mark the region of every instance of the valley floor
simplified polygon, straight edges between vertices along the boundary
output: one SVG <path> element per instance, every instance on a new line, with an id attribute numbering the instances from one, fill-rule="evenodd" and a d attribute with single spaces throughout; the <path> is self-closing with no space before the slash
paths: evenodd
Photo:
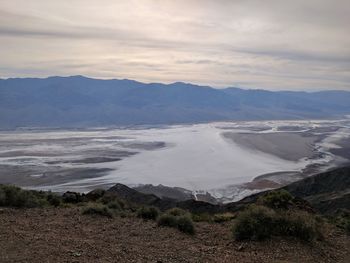
<path id="1" fill-rule="evenodd" d="M 339 231 L 331 228 L 327 233 L 325 241 L 318 241 L 312 244 L 306 244 L 293 240 L 274 239 L 270 241 L 245 243 L 233 241 L 231 234 L 231 223 L 196 223 L 196 235 L 192 236 L 181 233 L 174 229 L 157 227 L 154 221 L 146 221 L 133 217 L 116 217 L 112 219 L 106 218 L 81 215 L 79 208 L 17 209 L 2 208 L 0 212 L 0 262 L 261 262 L 350 262 L 350 238 Z"/>

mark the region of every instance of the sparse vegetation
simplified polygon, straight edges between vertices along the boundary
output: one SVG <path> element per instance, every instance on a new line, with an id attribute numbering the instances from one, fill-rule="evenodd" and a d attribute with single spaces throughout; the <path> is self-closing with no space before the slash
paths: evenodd
<path id="1" fill-rule="evenodd" d="M 158 221 L 158 226 L 163 226 L 176 228 L 182 232 L 189 234 L 194 234 L 195 231 L 193 222 L 190 214 L 184 210 L 178 208 L 174 208 L 169 210 L 158 218 L 157 223 Z"/>
<path id="2" fill-rule="evenodd" d="M 47 197 L 47 199 L 50 205 L 55 206 L 53 207 L 57 207 L 60 206 L 61 202 L 61 197 L 56 194 L 52 193 L 49 193 Z"/>
<path id="3" fill-rule="evenodd" d="M 166 213 L 174 216 L 182 216 L 187 214 L 188 213 L 184 210 L 180 208 L 175 207 L 175 208 L 170 209 L 166 211 Z"/>
<path id="4" fill-rule="evenodd" d="M 329 221 L 338 227 L 344 230 L 345 230 L 346 233 L 350 235 L 350 211 L 346 209 L 340 209 L 340 210 L 336 212 L 335 216 L 329 218 Z"/>
<path id="5" fill-rule="evenodd" d="M 230 221 L 234 219 L 235 218 L 235 214 L 227 212 L 228 213 L 216 214 L 214 215 L 213 220 L 214 222 L 219 223 Z"/>
<path id="6" fill-rule="evenodd" d="M 160 213 L 158 208 L 150 206 L 151 207 L 142 207 L 137 210 L 137 216 L 144 219 L 149 220 L 156 220 Z"/>
<path id="7" fill-rule="evenodd" d="M 233 228 L 233 233 L 236 240 L 262 240 L 268 238 L 272 235 L 272 228 L 273 219 L 275 216 L 275 212 L 268 208 L 260 206 L 250 206 L 249 208 L 239 214 Z"/>
<path id="8" fill-rule="evenodd" d="M 193 213 L 195 214 L 191 214 L 191 217 L 194 222 L 213 222 L 213 218 L 212 215 L 211 215 L 207 213 Z"/>
<path id="9" fill-rule="evenodd" d="M 108 208 L 116 210 L 122 210 L 122 209 L 119 203 L 115 200 L 113 201 L 112 201 L 107 204 Z"/>
<path id="10" fill-rule="evenodd" d="M 62 196 L 49 192 L 25 190 L 15 186 L 4 185 L 0 185 L 0 206 L 24 207 L 61 206 L 82 206 L 82 214 L 105 216 L 110 218 L 115 215 L 124 216 L 134 216 L 135 210 L 138 217 L 148 220 L 157 220 L 158 226 L 171 227 L 188 234 L 194 234 L 195 230 L 193 221 L 198 222 L 214 222 L 219 223 L 234 220 L 233 234 L 236 240 L 262 240 L 270 238 L 272 236 L 292 236 L 304 241 L 310 241 L 322 237 L 320 229 L 321 221 L 314 215 L 301 210 L 294 203 L 293 198 L 288 192 L 279 190 L 270 192 L 264 195 L 258 200 L 257 205 L 251 205 L 245 210 L 237 215 L 229 212 L 212 215 L 206 213 L 196 214 L 192 214 L 182 209 L 177 207 L 167 210 L 164 214 L 160 215 L 159 209 L 151 206 L 146 206 L 140 207 L 119 199 L 114 196 L 100 190 L 95 192 L 91 201 L 87 196 L 72 192 L 67 192 Z M 350 233 L 350 218 L 349 213 L 343 212 L 333 222 Z"/>
<path id="11" fill-rule="evenodd" d="M 97 204 L 96 203 L 88 205 L 86 208 L 83 209 L 82 214 L 87 215 L 96 215 L 103 216 L 111 218 L 113 217 L 113 213 L 112 212 L 107 206 L 101 204 Z"/>
<path id="12" fill-rule="evenodd" d="M 191 235 L 195 233 L 194 225 L 192 219 L 187 215 L 183 215 L 185 216 L 179 216 L 177 219 L 177 227 L 180 231 Z"/>
<path id="13" fill-rule="evenodd" d="M 105 195 L 106 191 L 102 189 L 95 189 L 86 194 L 86 197 L 91 201 L 96 201 L 101 198 Z"/>
<path id="14" fill-rule="evenodd" d="M 271 208 L 274 209 L 286 209 L 292 204 L 293 196 L 287 191 L 282 189 L 280 190 L 271 191 L 259 198 L 258 203 Z"/>
<path id="15" fill-rule="evenodd" d="M 177 217 L 173 215 L 165 213 L 166 214 L 161 215 L 158 219 L 157 224 L 158 222 L 158 226 L 174 227 L 175 229 L 177 226 Z"/>
<path id="16" fill-rule="evenodd" d="M 345 227 L 344 227 L 348 235 L 349 234 L 350 236 L 350 219 L 347 219 L 346 224 L 345 222 Z"/>
<path id="17" fill-rule="evenodd" d="M 68 203 L 77 204 L 75 203 L 84 202 L 83 197 L 80 193 L 67 191 L 67 192 L 64 193 L 62 197 L 63 198 L 63 202 Z"/>
<path id="18" fill-rule="evenodd" d="M 18 187 L 10 185 L 0 185 L 0 205 L 2 206 L 17 207 L 24 207 L 28 208 L 37 207 L 41 207 L 47 205 L 48 205 L 47 195 L 43 192 L 32 191 L 28 190 L 24 190 Z"/>
<path id="19" fill-rule="evenodd" d="M 6 202 L 6 194 L 2 187 L 0 189 L 0 206 L 5 206 Z"/>
<path id="20" fill-rule="evenodd" d="M 275 235 L 284 236 L 292 236 L 304 241 L 312 241 L 316 239 L 322 239 L 323 237 L 320 224 L 315 216 L 304 211 L 297 210 L 295 211 L 289 211 L 278 216 L 273 225 L 275 233 Z"/>
<path id="21" fill-rule="evenodd" d="M 313 215 L 312 215 L 300 210 L 284 212 L 278 212 L 266 207 L 253 205 L 239 214 L 233 228 L 233 233 L 236 240 L 263 240 L 271 237 L 272 236 L 292 236 L 304 241 L 311 241 L 317 238 L 321 238 L 322 236 L 319 224 Z"/>

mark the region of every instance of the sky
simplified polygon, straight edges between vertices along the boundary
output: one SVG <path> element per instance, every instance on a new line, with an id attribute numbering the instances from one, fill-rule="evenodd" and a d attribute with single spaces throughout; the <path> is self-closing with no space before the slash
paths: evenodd
<path id="1" fill-rule="evenodd" d="M 350 90 L 350 0 L 344 0 L 201 0 L 30 0 L 0 0 L 0 77 L 36 77 L 82 75 L 98 78 L 106 78 L 132 79 L 145 82 L 157 82 L 168 83 L 180 81 L 212 86 L 217 88 L 232 87 L 259 88 L 273 90 Z"/>

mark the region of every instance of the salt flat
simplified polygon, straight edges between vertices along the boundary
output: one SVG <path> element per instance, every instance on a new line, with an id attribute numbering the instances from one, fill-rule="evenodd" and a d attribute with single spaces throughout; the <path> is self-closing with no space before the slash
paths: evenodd
<path id="1" fill-rule="evenodd" d="M 131 185 L 150 184 L 182 187 L 194 191 L 207 191 L 216 197 L 234 200 L 252 192 L 251 186 L 246 188 L 241 186 L 261 175 L 273 173 L 275 178 L 280 171 L 282 176 L 288 174 L 288 180 L 294 180 L 290 174 L 302 172 L 312 165 L 318 165 L 319 169 L 325 169 L 349 161 L 343 156 L 338 156 L 332 150 L 347 147 L 350 136 L 348 119 L 336 121 L 277 121 L 255 122 L 231 122 L 151 127 L 116 128 L 105 128 L 89 130 L 21 131 L 1 132 L 0 143 L 0 183 L 11 183 L 30 188 L 58 191 L 74 190 L 83 191 L 98 187 L 107 187 L 117 183 Z"/>

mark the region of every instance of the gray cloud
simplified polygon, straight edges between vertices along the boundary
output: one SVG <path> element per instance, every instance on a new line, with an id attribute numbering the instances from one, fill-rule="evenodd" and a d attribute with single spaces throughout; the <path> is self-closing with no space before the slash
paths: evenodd
<path id="1" fill-rule="evenodd" d="M 39 0 L 28 1 L 20 0 L 0 1 L 0 34 L 1 48 L 0 77 L 63 75 L 83 74 L 94 77 L 107 78 L 130 78 L 143 81 L 159 81 L 163 82 L 184 81 L 221 87 L 237 85 L 270 89 L 350 89 L 350 36 L 348 26 L 350 22 L 350 1 L 336 0 L 283 1 L 273 0 L 200 0 L 136 0 L 124 1 L 102 0 L 49 1 Z"/>

